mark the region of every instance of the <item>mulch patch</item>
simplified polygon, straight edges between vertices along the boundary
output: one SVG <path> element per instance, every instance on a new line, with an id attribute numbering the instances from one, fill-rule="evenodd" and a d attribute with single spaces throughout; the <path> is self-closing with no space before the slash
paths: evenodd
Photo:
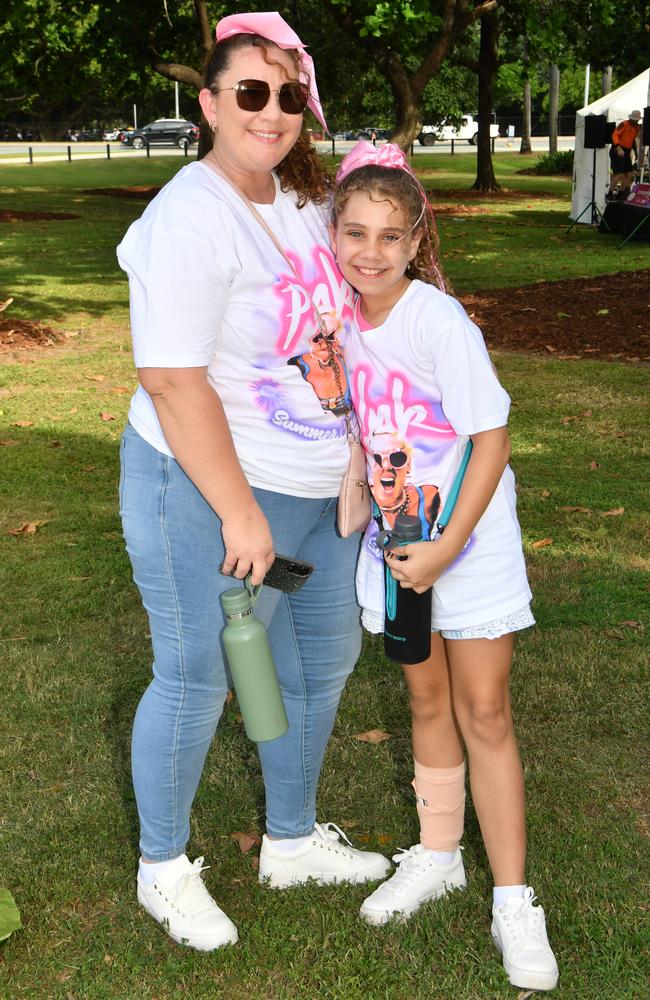
<path id="1" fill-rule="evenodd" d="M 132 198 L 143 198 L 149 200 L 153 198 L 160 190 L 160 186 L 144 185 L 139 186 L 111 187 L 105 188 L 85 189 L 85 193 L 105 195 L 113 197 Z"/>
<path id="2" fill-rule="evenodd" d="M 36 323 L 23 319 L 12 319 L 8 317 L 0 317 L 0 353 L 7 352 L 17 349 L 33 348 L 46 348 L 65 341 L 65 335 L 41 323 Z"/>
<path id="3" fill-rule="evenodd" d="M 650 269 L 594 277 L 539 283 L 525 286 L 464 295 L 460 297 L 466 310 L 481 329 L 489 349 L 551 355 L 561 359 L 590 358 L 647 363 L 650 359 Z"/>
<path id="4" fill-rule="evenodd" d="M 68 213 L 42 212 L 28 212 L 8 210 L 0 210 L 0 222 L 6 222 L 10 223 L 23 222 L 78 219 L 79 215 Z"/>

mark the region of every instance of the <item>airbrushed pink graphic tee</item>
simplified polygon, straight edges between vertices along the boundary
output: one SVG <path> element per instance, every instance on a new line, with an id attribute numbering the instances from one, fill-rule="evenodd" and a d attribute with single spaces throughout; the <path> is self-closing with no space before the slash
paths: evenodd
<path id="1" fill-rule="evenodd" d="M 295 265 L 301 283 L 248 208 L 225 181 L 200 161 L 182 168 L 149 205 L 141 218 L 132 224 L 117 250 L 119 264 L 129 275 L 133 348 L 136 368 L 207 367 L 208 379 L 223 403 L 239 460 L 250 485 L 299 497 L 336 497 L 349 455 L 343 411 L 348 394 L 341 352 L 353 311 L 353 293 L 336 268 L 326 233 L 327 210 L 309 203 L 299 211 L 294 192 L 282 192 L 277 176 L 275 200 L 272 205 L 256 205 Z M 138 433 L 158 451 L 171 455 L 149 396 L 140 385 L 132 400 L 128 419 Z M 324 316 L 330 344 L 326 351 L 305 286 Z"/>
<path id="2" fill-rule="evenodd" d="M 456 300 L 420 280 L 412 282 L 382 325 L 369 329 L 358 308 L 344 348 L 351 392 L 367 457 L 374 515 L 363 539 L 357 575 L 358 600 L 365 612 L 364 625 L 381 627 L 384 604 L 384 560 L 375 540 L 380 527 L 391 528 L 398 512 L 419 516 L 424 539 L 435 539 L 440 518 L 470 435 L 506 425 L 511 401 L 499 382 L 479 331 Z M 435 583 L 432 626 L 437 629 L 460 629 L 483 624 L 522 609 L 531 598 L 522 551 L 512 470 L 507 467 L 487 508 L 460 555 Z"/>

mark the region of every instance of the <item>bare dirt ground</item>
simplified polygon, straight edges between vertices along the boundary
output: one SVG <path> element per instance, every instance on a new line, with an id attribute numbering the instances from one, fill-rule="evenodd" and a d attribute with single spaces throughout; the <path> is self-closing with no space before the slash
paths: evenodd
<path id="1" fill-rule="evenodd" d="M 521 287 L 480 292 L 459 296 L 467 311 L 484 333 L 488 348 L 517 352 L 533 353 L 565 359 L 592 358 L 643 363 L 650 361 L 650 269 L 578 279 L 536 283 Z M 28 349 L 46 349 L 65 340 L 65 335 L 39 322 L 15 319 L 6 313 L 0 316 L 0 355 Z M 150 185 L 137 187 L 94 189 L 91 193 L 150 200 L 159 189 Z M 24 213 L 0 212 L 0 221 L 25 222 L 48 219 L 69 219 L 77 217 L 66 213 Z M 460 214 L 472 214 L 482 211 L 480 206 L 447 205 L 438 207 L 438 211 Z M 473 192 L 462 191 L 465 199 Z M 520 192 L 507 192 L 510 198 Z M 521 196 L 529 199 L 534 196 L 529 193 Z"/>

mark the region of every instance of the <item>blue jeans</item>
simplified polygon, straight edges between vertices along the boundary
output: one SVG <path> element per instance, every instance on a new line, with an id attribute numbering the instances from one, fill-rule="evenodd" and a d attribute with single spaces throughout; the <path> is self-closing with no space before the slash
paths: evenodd
<path id="1" fill-rule="evenodd" d="M 219 596 L 238 583 L 218 572 L 224 553 L 219 519 L 175 460 L 150 447 L 129 425 L 121 442 L 120 511 L 134 578 L 149 618 L 153 649 L 153 678 L 136 711 L 132 744 L 133 779 L 141 826 L 141 853 L 147 860 L 164 861 L 184 853 L 190 832 L 190 810 L 229 686 L 219 637 L 225 624 Z M 264 587 L 254 613 L 266 624 L 289 720 L 288 734 L 258 745 L 266 792 L 267 832 L 275 837 L 294 838 L 312 833 L 316 816 L 316 790 L 326 746 L 332 730 L 341 693 L 359 655 L 361 632 L 353 582 L 359 536 L 341 540 L 334 531 L 336 499 L 299 498 L 257 489 L 253 493 L 270 524 L 276 550 L 314 564 L 314 572 L 298 594 L 288 595 Z"/>

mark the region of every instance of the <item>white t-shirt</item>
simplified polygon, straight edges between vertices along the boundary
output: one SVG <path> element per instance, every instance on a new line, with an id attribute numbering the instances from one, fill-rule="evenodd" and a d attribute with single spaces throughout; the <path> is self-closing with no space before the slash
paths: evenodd
<path id="1" fill-rule="evenodd" d="M 459 302 L 430 285 L 414 280 L 381 326 L 370 330 L 357 312 L 344 350 L 350 385 L 368 461 L 368 475 L 374 499 L 374 517 L 363 538 L 357 577 L 358 601 L 374 621 L 383 617 L 384 597 L 383 557 L 375 542 L 379 527 L 391 528 L 398 512 L 420 516 L 424 537 L 436 538 L 438 521 L 463 456 L 469 435 L 506 425 L 510 400 L 497 378 L 478 328 L 471 322 Z M 437 629 L 460 629 L 489 622 L 523 608 L 531 598 L 522 551 L 512 470 L 506 468 L 493 497 L 461 554 L 434 584 L 432 625 Z"/>
<path id="2" fill-rule="evenodd" d="M 131 226 L 117 249 L 119 264 L 129 274 L 134 357 L 137 368 L 208 367 L 208 379 L 222 401 L 240 463 L 249 482 L 256 487 L 297 496 L 322 497 L 336 496 L 349 457 L 341 397 L 349 399 L 343 362 L 333 364 L 321 340 L 313 345 L 318 329 L 311 302 L 283 256 L 230 185 L 200 161 L 182 168 Z M 277 176 L 274 204 L 256 206 L 280 241 L 327 322 L 335 358 L 341 357 L 341 344 L 352 316 L 353 293 L 338 271 L 328 244 L 325 211 L 310 203 L 298 211 L 294 192 L 282 193 Z M 140 385 L 133 398 L 128 419 L 137 432 L 158 451 L 171 455 L 149 396 Z"/>

